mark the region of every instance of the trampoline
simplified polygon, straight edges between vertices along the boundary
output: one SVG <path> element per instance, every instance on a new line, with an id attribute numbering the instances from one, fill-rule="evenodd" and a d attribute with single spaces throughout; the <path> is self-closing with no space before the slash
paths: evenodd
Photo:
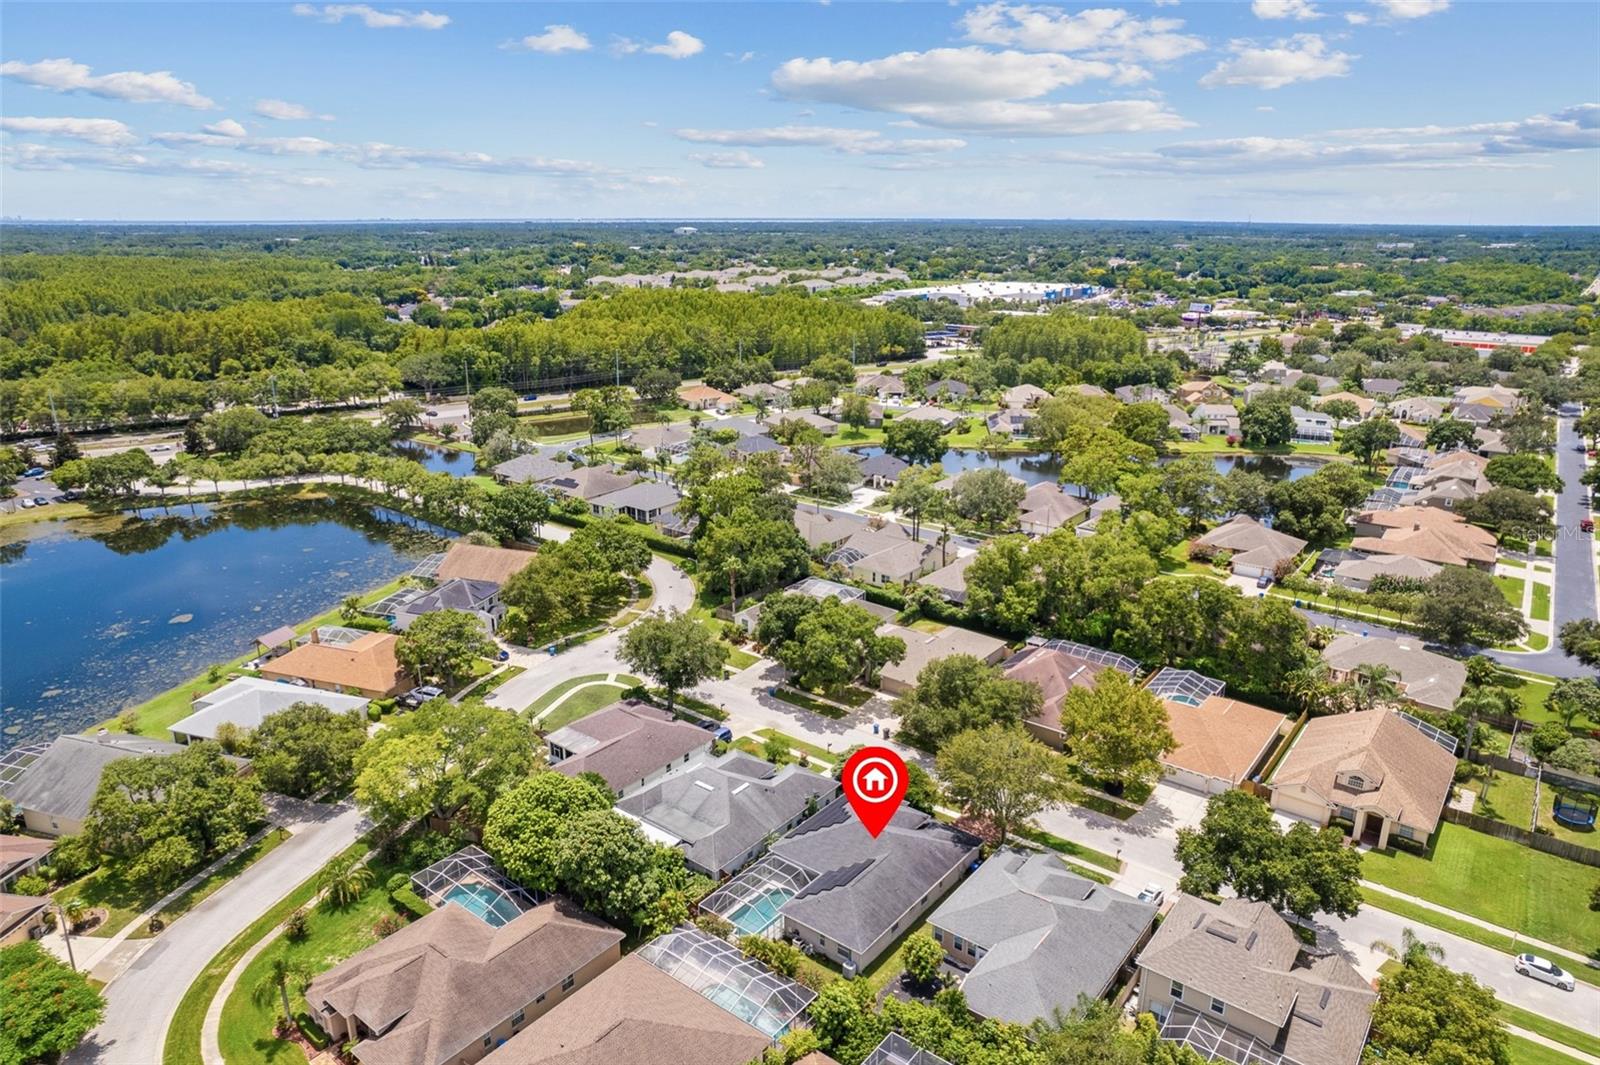
<path id="1" fill-rule="evenodd" d="M 1600 807 L 1600 803 L 1593 800 L 1581 800 L 1564 798 L 1558 794 L 1555 798 L 1552 815 L 1556 821 L 1569 827 L 1588 829 L 1595 827 L 1597 811 Z"/>

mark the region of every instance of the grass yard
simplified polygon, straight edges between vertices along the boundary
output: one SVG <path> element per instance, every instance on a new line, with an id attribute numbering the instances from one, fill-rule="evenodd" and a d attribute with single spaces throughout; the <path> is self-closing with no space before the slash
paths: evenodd
<path id="1" fill-rule="evenodd" d="M 1521 705 L 1517 715 L 1524 720 L 1536 724 L 1556 718 L 1544 707 L 1544 700 L 1555 687 L 1551 681 L 1537 680 L 1525 675 L 1511 673 L 1502 669 L 1496 683 L 1508 688 L 1516 695 Z"/>
<path id="2" fill-rule="evenodd" d="M 1446 822 L 1437 831 L 1430 859 L 1400 851 L 1368 852 L 1363 859 L 1364 876 L 1375 883 L 1493 923 L 1497 925 L 1587 955 L 1600 948 L 1600 913 L 1587 908 L 1595 872 L 1586 866 Z"/>
<path id="3" fill-rule="evenodd" d="M 1471 786 L 1480 790 L 1480 799 L 1472 812 L 1525 829 L 1530 827 L 1536 783 L 1532 778 L 1497 770 L 1485 788 L 1484 767 L 1479 766 Z M 1582 793 L 1567 789 L 1556 789 L 1546 780 L 1539 789 L 1538 825 L 1560 839 L 1582 846 L 1600 848 L 1600 833 L 1593 829 L 1581 830 L 1560 824 L 1553 816 L 1555 794 L 1578 800 L 1586 798 Z"/>
<path id="4" fill-rule="evenodd" d="M 1513 1034 L 1510 1037 L 1511 1065 L 1580 1065 L 1579 1059 L 1552 1048 Z"/>
<path id="5" fill-rule="evenodd" d="M 1500 587 L 1508 602 L 1520 611 L 1523 602 L 1524 586 L 1524 579 L 1507 575 L 1495 575 L 1492 580 Z"/>
<path id="6" fill-rule="evenodd" d="M 346 907 L 334 907 L 326 900 L 310 909 L 306 937 L 293 943 L 278 936 L 249 964 L 223 1006 L 218 1038 L 224 1059 L 231 1065 L 279 1065 L 303 1062 L 304 1054 L 296 1044 L 275 1038 L 271 1032 L 281 1009 L 276 993 L 268 1003 L 256 1003 L 251 993 L 269 970 L 273 958 L 286 955 L 314 976 L 377 941 L 373 926 L 380 917 L 396 912 L 383 885 L 396 872 L 409 871 L 376 858 L 371 864 L 372 883 L 358 900 Z M 302 1008 L 291 988 L 291 1005 Z"/>
<path id="7" fill-rule="evenodd" d="M 541 729 L 548 732 L 577 720 L 616 701 L 623 691 L 641 683 L 636 677 L 618 674 L 615 680 L 609 680 L 606 673 L 578 677 L 562 682 L 539 697 L 525 712 L 533 719 L 554 705 L 556 709 L 537 723 Z M 575 689 L 582 689 L 563 701 L 563 697 Z"/>
<path id="8" fill-rule="evenodd" d="M 736 670 L 742 670 L 754 665 L 760 660 L 758 656 L 730 645 L 727 665 Z"/>
<path id="9" fill-rule="evenodd" d="M 86 934 L 91 937 L 102 938 L 114 935 L 161 898 L 161 893 L 147 890 L 130 883 L 110 868 L 102 866 L 84 877 L 51 893 L 56 902 L 63 904 L 74 898 L 81 898 L 92 908 L 104 908 L 107 912 L 106 920 Z"/>
<path id="10" fill-rule="evenodd" d="M 1094 865 L 1114 873 L 1120 873 L 1122 862 L 1115 856 L 1054 835 L 1046 831 L 1029 826 L 1025 826 L 1015 830 L 1016 835 L 1082 862 Z"/>
<path id="11" fill-rule="evenodd" d="M 831 764 L 839 761 L 839 752 L 833 752 L 804 740 L 799 739 L 774 729 L 765 728 L 756 730 L 756 735 L 763 739 L 776 738 L 788 744 L 791 749 L 805 752 L 813 757 L 827 762 Z"/>
<path id="12" fill-rule="evenodd" d="M 192 910 L 251 864 L 265 855 L 289 838 L 289 834 L 280 828 L 270 831 L 163 908 L 156 916 L 168 925 Z M 131 931 L 130 939 L 148 938 L 152 935 L 147 924 Z"/>
<path id="13" fill-rule="evenodd" d="M 1574 1049 L 1600 1058 L 1600 1036 L 1571 1028 L 1543 1016 L 1501 1001 L 1501 1016 L 1507 1024 L 1547 1037 Z"/>
<path id="14" fill-rule="evenodd" d="M 479 697 L 486 696 L 511 679 L 525 672 L 525 667 L 517 665 L 509 665 L 476 689 L 474 694 Z"/>
<path id="15" fill-rule="evenodd" d="M 1531 610 L 1531 616 L 1533 620 L 1546 621 L 1550 619 L 1552 590 L 1550 585 L 1536 582 L 1533 586 L 1533 594 Z"/>
<path id="16" fill-rule="evenodd" d="M 848 715 L 848 709 L 817 699 L 789 688 L 778 687 L 773 695 L 779 700 L 831 719 L 840 719 Z"/>

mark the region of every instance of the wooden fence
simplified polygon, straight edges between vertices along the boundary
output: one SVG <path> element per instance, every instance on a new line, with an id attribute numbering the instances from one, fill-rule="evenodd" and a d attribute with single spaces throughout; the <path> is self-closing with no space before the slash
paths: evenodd
<path id="1" fill-rule="evenodd" d="M 1537 850 L 1593 867 L 1600 868 L 1600 850 L 1561 840 L 1554 837 L 1533 832 L 1502 822 L 1452 808 L 1447 806 L 1442 813 L 1445 820 L 1502 839 L 1510 840 Z"/>

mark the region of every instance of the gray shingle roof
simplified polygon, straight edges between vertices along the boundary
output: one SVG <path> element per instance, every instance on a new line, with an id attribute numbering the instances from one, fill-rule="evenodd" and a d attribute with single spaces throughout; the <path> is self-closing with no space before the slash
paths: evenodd
<path id="1" fill-rule="evenodd" d="M 1096 999 L 1105 992 L 1153 922 L 1156 907 L 1067 871 L 1055 854 L 1028 855 L 1009 849 L 995 853 L 934 912 L 929 923 L 986 950 L 961 985 L 970 1008 L 980 1016 L 1025 1024 L 1073 1008 L 1080 994 Z"/>
<path id="2" fill-rule="evenodd" d="M 13 784 L 7 786 L 5 794 L 17 808 L 78 821 L 86 817 L 105 767 L 115 761 L 130 757 L 172 755 L 185 749 L 179 744 L 120 734 L 92 736 L 66 734 L 60 736 L 27 767 Z"/>
<path id="3" fill-rule="evenodd" d="M 858 953 L 866 950 L 918 903 L 945 875 L 975 858 L 979 841 L 910 807 L 903 805 L 877 839 L 870 836 L 843 799 L 838 799 L 771 846 L 771 851 L 818 874 L 818 878 L 782 906 L 781 914 Z"/>
<path id="4" fill-rule="evenodd" d="M 676 505 L 682 497 L 674 487 L 664 482 L 646 480 L 593 499 L 591 505 L 616 509 L 629 508 L 642 511 L 658 510 Z"/>
<path id="5" fill-rule="evenodd" d="M 534 453 L 517 456 L 493 467 L 495 475 L 515 483 L 538 483 L 572 472 L 574 467 L 569 463 L 558 462 L 543 455 Z"/>

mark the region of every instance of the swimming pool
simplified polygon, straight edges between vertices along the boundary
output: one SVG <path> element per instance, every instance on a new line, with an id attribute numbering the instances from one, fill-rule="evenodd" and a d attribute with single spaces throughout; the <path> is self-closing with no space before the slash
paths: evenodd
<path id="1" fill-rule="evenodd" d="M 515 902 L 492 887 L 481 883 L 465 883 L 452 886 L 444 895 L 443 902 L 455 903 L 494 927 L 500 927 L 515 919 L 522 912 Z"/>
<path id="2" fill-rule="evenodd" d="M 730 914 L 729 920 L 741 933 L 754 935 L 762 932 L 777 920 L 781 906 L 794 896 L 794 892 L 784 888 L 772 887 L 763 891 L 759 896 L 744 904 Z"/>
<path id="3" fill-rule="evenodd" d="M 778 1038 L 786 1033 L 790 1026 L 782 1023 L 778 1018 L 759 1008 L 737 990 L 731 987 L 716 987 L 703 990 L 702 995 L 725 1010 L 761 1031 L 770 1038 Z"/>

